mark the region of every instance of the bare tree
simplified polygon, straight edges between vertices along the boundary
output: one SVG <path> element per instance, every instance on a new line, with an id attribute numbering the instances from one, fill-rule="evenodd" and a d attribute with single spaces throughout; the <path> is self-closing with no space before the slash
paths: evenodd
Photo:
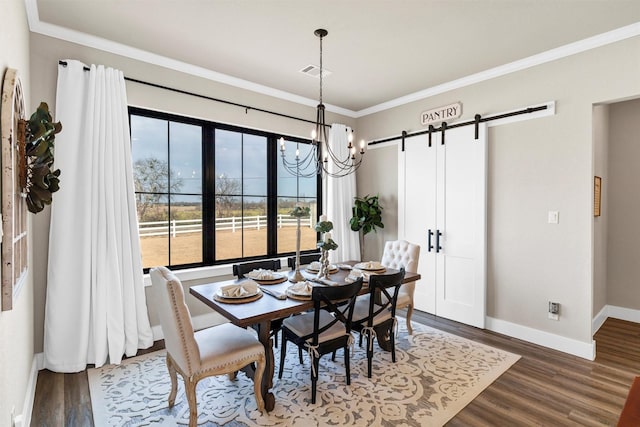
<path id="1" fill-rule="evenodd" d="M 166 204 L 167 193 L 179 192 L 183 185 L 183 178 L 175 177 L 174 173 L 169 169 L 168 162 L 157 158 L 149 157 L 150 158 L 141 159 L 134 162 L 133 169 L 134 180 L 137 202 L 137 211 L 139 220 L 158 219 L 164 219 L 163 214 L 161 218 L 154 218 L 154 215 L 149 211 L 160 203 L 164 199 Z"/>
<path id="2" fill-rule="evenodd" d="M 216 218 L 231 216 L 236 205 L 237 204 L 236 197 L 241 195 L 241 184 L 238 179 L 230 178 L 223 173 L 216 178 L 215 183 L 215 202 Z"/>

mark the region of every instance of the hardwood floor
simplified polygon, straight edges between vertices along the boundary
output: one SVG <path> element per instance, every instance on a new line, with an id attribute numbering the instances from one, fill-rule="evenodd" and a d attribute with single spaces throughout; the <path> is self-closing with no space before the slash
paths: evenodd
<path id="1" fill-rule="evenodd" d="M 446 426 L 615 426 L 634 377 L 640 374 L 640 324 L 609 318 L 594 337 L 597 344 L 597 356 L 594 362 L 498 334 L 422 313 L 414 313 L 413 320 L 444 331 L 521 355 L 521 359 L 451 420 Z M 94 426 L 86 372 L 74 374 L 59 374 L 44 370 L 38 376 L 31 426 L 64 426 L 75 427 Z M 148 352 L 163 348 L 163 342 L 158 342 Z"/>

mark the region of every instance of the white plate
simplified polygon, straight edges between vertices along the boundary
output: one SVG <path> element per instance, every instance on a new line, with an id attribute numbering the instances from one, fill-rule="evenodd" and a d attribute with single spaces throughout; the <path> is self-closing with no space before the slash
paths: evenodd
<path id="1" fill-rule="evenodd" d="M 286 276 L 282 273 L 276 272 L 272 272 L 272 276 L 274 276 L 270 279 L 265 279 L 253 277 L 251 276 L 250 272 L 245 275 L 245 276 L 255 281 L 270 281 L 279 280 L 285 277 Z"/>
<path id="2" fill-rule="evenodd" d="M 329 267 L 329 271 L 330 273 L 334 273 L 338 271 L 338 267 L 336 265 L 332 264 Z M 314 269 L 309 266 L 306 269 L 306 271 L 313 273 L 317 273 L 321 270 L 317 269 Z"/>
<path id="3" fill-rule="evenodd" d="M 281 273 L 274 273 L 273 275 L 273 279 L 260 279 L 252 278 L 250 279 L 256 282 L 256 283 L 263 284 L 273 284 L 280 283 L 284 281 L 289 277 Z"/>
<path id="4" fill-rule="evenodd" d="M 229 296 L 225 295 L 222 293 L 222 289 L 218 289 L 217 291 L 217 295 L 222 298 L 229 299 L 238 299 L 249 298 L 257 295 L 260 293 L 260 289 L 256 290 L 257 291 L 253 293 L 249 293 L 239 296 Z"/>
<path id="5" fill-rule="evenodd" d="M 368 271 L 377 271 L 386 270 L 386 268 L 378 262 L 373 263 L 373 265 L 374 266 L 368 267 L 369 262 L 362 262 L 364 263 L 359 263 L 352 267 L 355 269 L 363 270 Z"/>
<path id="6" fill-rule="evenodd" d="M 301 292 L 293 289 L 293 287 L 296 285 L 291 285 L 285 290 L 289 293 L 293 295 L 300 296 L 311 297 L 311 291 L 307 293 L 308 292 Z"/>

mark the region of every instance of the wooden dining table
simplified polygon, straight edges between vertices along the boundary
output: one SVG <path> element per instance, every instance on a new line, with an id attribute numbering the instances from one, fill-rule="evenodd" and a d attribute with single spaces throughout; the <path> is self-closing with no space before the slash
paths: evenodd
<path id="1" fill-rule="evenodd" d="M 254 327 L 257 331 L 259 341 L 265 346 L 266 366 L 261 389 L 267 411 L 274 409 L 275 401 L 274 395 L 269 391 L 272 387 L 275 365 L 271 334 L 271 322 L 313 309 L 313 301 L 288 298 L 282 300 L 265 293 L 258 299 L 244 303 L 230 303 L 217 301 L 214 296 L 221 287 L 233 284 L 238 284 L 247 279 L 235 279 L 192 286 L 189 292 L 195 297 L 239 327 Z M 349 274 L 349 269 L 340 269 L 336 272 L 331 274 L 329 279 L 339 285 L 346 283 L 345 279 Z M 293 284 L 288 280 L 281 283 L 262 286 L 267 289 L 286 294 L 286 289 Z M 420 274 L 406 271 L 403 283 L 409 283 L 420 279 Z M 301 272 L 305 278 L 310 280 L 316 277 L 316 274 L 312 274 L 301 268 Z M 244 370 L 252 378 L 253 372 L 251 366 Z M 341 263 L 352 266 L 358 263 L 354 261 Z M 393 269 L 386 269 L 385 274 L 397 272 Z M 361 292 L 363 294 L 368 292 L 368 288 L 364 286 Z M 292 276 L 294 271 L 282 273 Z M 384 342 L 379 342 L 382 348 L 386 347 Z"/>

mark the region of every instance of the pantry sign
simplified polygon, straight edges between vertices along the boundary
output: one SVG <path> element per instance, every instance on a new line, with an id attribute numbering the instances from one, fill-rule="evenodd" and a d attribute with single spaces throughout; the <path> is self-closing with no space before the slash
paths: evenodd
<path id="1" fill-rule="evenodd" d="M 424 126 L 451 120 L 451 119 L 455 119 L 460 117 L 462 113 L 462 106 L 461 102 L 451 104 L 426 111 L 421 113 L 421 124 Z"/>

